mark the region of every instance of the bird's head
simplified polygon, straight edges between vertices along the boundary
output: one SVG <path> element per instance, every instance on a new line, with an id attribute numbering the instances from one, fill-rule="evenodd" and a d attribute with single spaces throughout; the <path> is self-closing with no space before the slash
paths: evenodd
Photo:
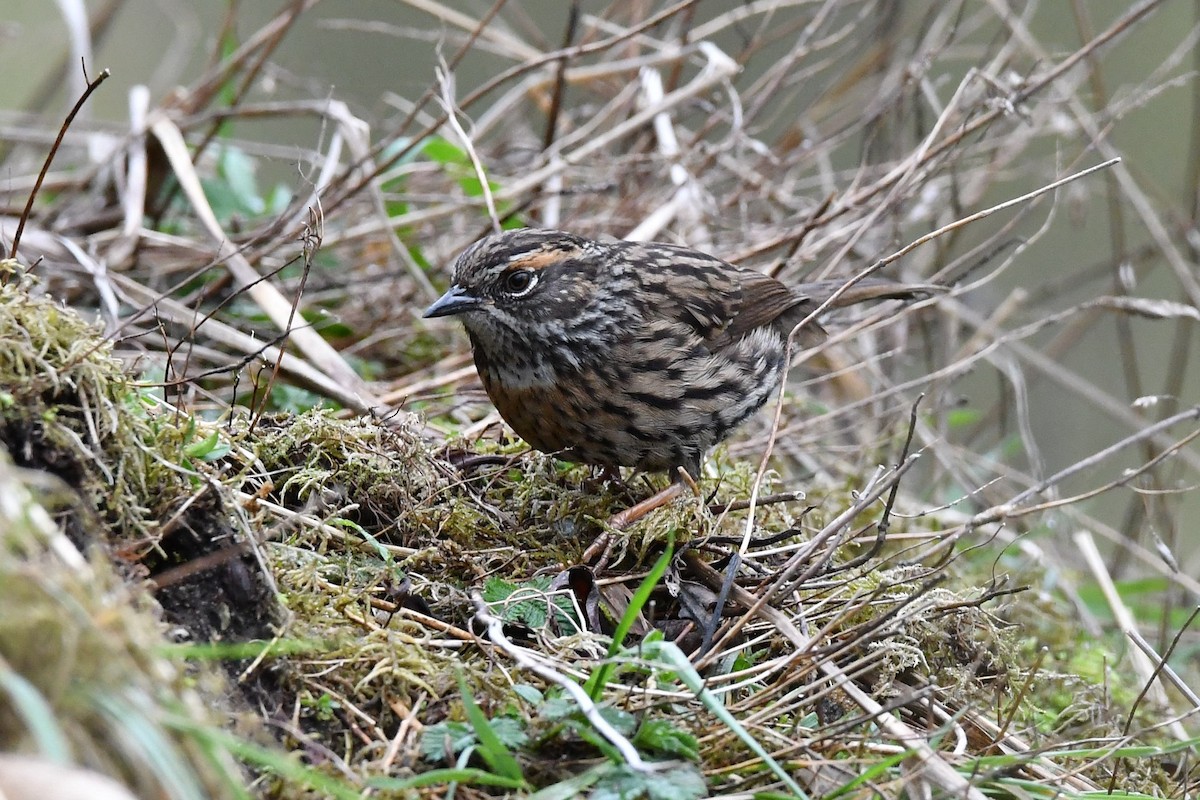
<path id="1" fill-rule="evenodd" d="M 539 363 L 553 357 L 559 367 L 570 368 L 595 353 L 615 335 L 612 291 L 600 291 L 601 285 L 611 287 L 613 278 L 611 259 L 606 258 L 607 245 L 561 231 L 527 228 L 487 236 L 466 249 L 455 262 L 453 285 L 424 312 L 424 317 L 458 316 L 464 324 L 477 351 L 481 348 L 493 355 L 513 355 Z"/>
<path id="2" fill-rule="evenodd" d="M 580 295 L 592 283 L 589 264 L 595 261 L 595 253 L 590 251 L 593 242 L 565 232 L 528 228 L 487 236 L 466 249 L 454 263 L 454 283 L 445 294 L 425 310 L 424 317 L 460 316 L 469 329 L 490 317 L 501 318 L 516 316 L 528 321 L 546 315 L 559 316 L 583 299 Z"/>

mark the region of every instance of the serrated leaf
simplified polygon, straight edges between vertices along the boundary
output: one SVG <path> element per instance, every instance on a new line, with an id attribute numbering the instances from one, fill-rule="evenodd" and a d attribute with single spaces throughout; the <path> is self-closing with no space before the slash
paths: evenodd
<path id="1" fill-rule="evenodd" d="M 701 774 L 695 767 L 689 765 L 662 771 L 640 772 L 625 765 L 600 780 L 590 795 L 591 800 L 630 800 L 647 797 L 651 800 L 693 800 L 707 795 L 707 787 Z"/>
<path id="2" fill-rule="evenodd" d="M 516 750 L 526 746 L 530 740 L 523 721 L 517 718 L 504 716 L 490 720 L 491 726 L 497 737 L 506 747 Z"/>
<path id="3" fill-rule="evenodd" d="M 513 687 L 514 692 L 526 702 L 535 706 L 540 706 L 545 700 L 544 693 L 535 687 L 527 684 L 518 684 Z"/>
<path id="4" fill-rule="evenodd" d="M 420 751 L 423 758 L 428 761 L 439 762 L 443 760 L 448 752 L 456 755 L 476 742 L 475 734 L 468 724 L 460 722 L 448 721 L 427 726 L 422 733 L 420 741 Z"/>

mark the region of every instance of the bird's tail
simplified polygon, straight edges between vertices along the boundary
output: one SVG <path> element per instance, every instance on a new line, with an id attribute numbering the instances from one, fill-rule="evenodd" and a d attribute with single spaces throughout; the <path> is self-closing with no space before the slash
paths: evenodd
<path id="1" fill-rule="evenodd" d="M 920 284 L 904 283 L 876 278 L 867 278 L 849 285 L 849 279 L 832 279 L 802 284 L 796 288 L 798 293 L 805 295 L 810 301 L 819 305 L 834 297 L 831 308 L 840 308 L 871 301 L 889 299 L 922 299 L 949 291 L 947 287 L 935 284 Z"/>

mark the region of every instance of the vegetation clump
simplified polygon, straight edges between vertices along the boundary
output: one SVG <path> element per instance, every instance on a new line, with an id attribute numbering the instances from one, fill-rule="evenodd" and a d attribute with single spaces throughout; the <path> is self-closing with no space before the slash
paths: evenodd
<path id="1" fill-rule="evenodd" d="M 1148 406 L 1101 393 L 1072 371 L 1073 346 L 1113 316 L 1130 395 L 1147 399 L 1136 326 L 1177 323 L 1176 358 L 1196 311 L 1181 301 L 1135 296 L 1160 260 L 1177 267 L 1187 226 L 1153 226 L 1153 246 L 1090 265 L 1054 258 L 1068 274 L 1038 274 L 1036 291 L 996 290 L 1039 245 L 1109 173 L 1107 213 L 1144 212 L 1166 193 L 1138 189 L 1136 172 L 1095 155 L 1116 146 L 1106 133 L 1143 100 L 1102 105 L 1107 49 L 1137 33 L 1155 2 L 1079 22 L 1079 43 L 1045 45 L 993 7 L 854 3 L 619 5 L 574 9 L 559 47 L 537 38 L 517 3 L 478 20 L 423 3 L 440 28 L 427 90 L 370 125 L 351 104 L 305 98 L 275 61 L 318 11 L 296 3 L 244 40 L 230 17 L 209 70 L 133 126 L 102 168 L 84 167 L 83 127 L 64 138 L 51 183 L 24 218 L 20 256 L 0 264 L 0 749 L 109 774 L 142 796 L 177 798 L 499 796 L 577 797 L 1082 797 L 1119 788 L 1127 798 L 1195 794 L 1195 680 L 1179 598 L 1198 591 L 1175 545 L 1194 457 L 1195 409 L 1149 421 Z M 922 301 L 823 316 L 828 339 L 811 347 L 794 341 L 788 385 L 668 504 L 640 517 L 629 512 L 673 477 L 596 470 L 532 451 L 509 433 L 481 393 L 460 328 L 419 314 L 447 285 L 452 257 L 485 232 L 528 225 L 685 243 L 792 283 L 872 272 L 946 288 Z M 1122 439 L 1079 457 L 1044 446 L 1036 419 L 1049 407 L 1101 413 Z M 257 123 L 282 115 L 290 135 L 317 115 L 316 144 L 255 137 Z M 266 189 L 279 152 L 302 161 L 303 186 Z M 6 174 L 37 173 L 45 154 L 6 142 Z M 1179 80 L 1158 74 L 1139 85 L 1147 103 Z M 1173 269 L 1181 297 L 1200 302 L 1184 270 Z M 1106 565 L 1092 540 L 1107 537 L 1120 548 Z M 1187 396 L 1175 376 L 1155 398 Z M 1063 286 L 1089 298 L 1064 308 Z M 1044 404 L 1051 383 L 1069 395 Z"/>

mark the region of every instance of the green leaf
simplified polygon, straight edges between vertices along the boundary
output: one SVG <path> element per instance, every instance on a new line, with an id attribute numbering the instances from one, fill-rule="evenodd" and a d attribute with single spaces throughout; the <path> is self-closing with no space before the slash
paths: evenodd
<path id="1" fill-rule="evenodd" d="M 590 795 L 590 800 L 631 800 L 648 796 L 651 800 L 687 800 L 707 796 L 707 787 L 699 770 L 693 766 L 688 765 L 662 771 L 640 772 L 627 765 L 623 765 L 599 781 Z"/>
<path id="2" fill-rule="evenodd" d="M 222 729 L 201 725 L 189 719 L 181 718 L 167 719 L 166 723 L 177 730 L 183 731 L 210 747 L 220 747 L 246 763 L 255 765 L 334 800 L 361 800 L 361 789 L 348 782 L 328 775 L 315 768 L 303 765 L 295 758 L 295 754 L 268 748 L 246 741 Z"/>
<path id="3" fill-rule="evenodd" d="M 311 324 L 312 328 L 320 333 L 326 338 L 347 338 L 354 335 L 353 329 L 327 310 L 320 308 L 309 308 L 302 311 L 303 318 Z"/>
<path id="4" fill-rule="evenodd" d="M 427 726 L 424 730 L 420 742 L 421 755 L 425 760 L 436 763 L 442 761 L 448 752 L 456 755 L 475 743 L 476 738 L 470 726 L 464 722 L 448 721 Z"/>
<path id="5" fill-rule="evenodd" d="M 276 184 L 266 199 L 266 214 L 270 216 L 278 216 L 283 214 L 288 208 L 294 196 L 290 188 L 284 184 Z"/>
<path id="6" fill-rule="evenodd" d="M 220 442 L 219 432 L 214 430 L 209 436 L 199 442 L 195 442 L 184 447 L 184 453 L 189 457 L 194 458 L 205 459 L 216 450 L 217 446 Z M 228 453 L 228 447 L 224 450 Z"/>
<path id="7" fill-rule="evenodd" d="M 681 729 L 666 719 L 648 719 L 641 725 L 632 741 L 641 750 L 655 751 L 662 754 L 681 757 L 694 761 L 699 761 L 699 751 L 697 739 L 689 732 Z"/>
<path id="8" fill-rule="evenodd" d="M 425 727 L 420 742 L 420 748 L 423 759 L 437 763 L 445 758 L 447 751 L 455 755 L 476 744 L 478 739 L 473 728 L 468 723 L 449 721 Z M 515 749 L 523 747 L 528 743 L 528 735 L 521 720 L 510 717 L 501 717 L 490 721 L 490 725 L 499 739 L 505 746 Z"/>
<path id="9" fill-rule="evenodd" d="M 579 723 L 590 729 L 590 725 L 580 713 L 579 707 L 574 700 L 567 696 L 551 698 L 540 709 L 541 717 L 551 721 L 565 721 L 573 725 Z M 610 724 L 622 735 L 627 736 L 632 734 L 636 725 L 636 719 L 631 713 L 609 705 L 598 705 L 597 709 L 601 717 Z"/>
<path id="10" fill-rule="evenodd" d="M 586 790 L 603 778 L 616 770 L 617 765 L 608 761 L 604 761 L 578 775 L 572 776 L 542 789 L 530 796 L 527 800 L 575 800 L 586 795 Z"/>
<path id="11" fill-rule="evenodd" d="M 469 197 L 479 197 L 483 195 L 482 184 L 477 175 L 473 173 L 471 175 L 460 178 L 458 182 L 465 195 Z M 499 185 L 489 179 L 488 184 L 489 189 L 493 194 L 499 189 Z"/>
<path id="12" fill-rule="evenodd" d="M 533 686 L 525 684 L 516 684 L 513 688 L 514 692 L 526 702 L 535 706 L 540 706 L 545 700 L 545 696 L 540 690 Z"/>
<path id="13" fill-rule="evenodd" d="M 803 798 L 807 796 L 793 778 L 766 750 L 727 709 L 722 701 L 707 688 L 705 681 L 678 646 L 671 642 L 661 641 L 652 641 L 647 638 L 640 644 L 641 657 L 660 661 L 675 670 L 683 684 L 696 695 L 697 699 L 766 764 L 771 771 L 798 797 Z"/>
<path id="14" fill-rule="evenodd" d="M 496 718 L 490 721 L 491 726 L 501 742 L 510 749 L 519 749 L 528 744 L 529 737 L 522 720 L 513 717 L 506 716 Z"/>
<path id="15" fill-rule="evenodd" d="M 521 767 L 501 740 L 491 723 L 475 701 L 461 672 L 458 676 L 458 683 L 466 715 L 479 741 L 479 752 L 492 770 L 502 777 L 523 782 Z"/>
<path id="16" fill-rule="evenodd" d="M 882 758 L 876 761 L 854 778 L 842 786 L 825 796 L 822 800 L 834 800 L 834 798 L 840 797 L 863 785 L 870 785 L 876 781 L 882 781 L 887 773 L 911 755 L 911 751 L 905 750 Z"/>
<path id="17" fill-rule="evenodd" d="M 256 167 L 255 161 L 239 148 L 228 146 L 221 148 L 218 164 L 218 175 L 222 178 L 240 207 L 241 212 L 253 215 L 263 214 L 266 206 L 258 187 L 255 173 Z"/>
<path id="18" fill-rule="evenodd" d="M 442 164 L 468 164 L 470 160 L 465 151 L 442 137 L 430 137 L 421 147 L 422 153 L 432 161 Z"/>
<path id="19" fill-rule="evenodd" d="M 298 414 L 316 408 L 324 406 L 326 401 L 319 395 L 308 390 L 286 384 L 277 383 L 272 389 L 270 396 L 271 405 L 277 410 Z"/>
<path id="20" fill-rule="evenodd" d="M 389 161 L 398 153 L 402 151 L 407 151 L 396 161 L 396 165 L 401 165 L 409 163 L 416 159 L 421 149 L 420 147 L 409 147 L 413 140 L 408 137 L 397 137 L 386 146 L 379 161 Z"/>
<path id="21" fill-rule="evenodd" d="M 66 765 L 71 763 L 71 744 L 59 723 L 54 709 L 38 688 L 0 659 L 0 691 L 8 696 L 5 705 L 30 733 L 37 752 L 54 763 Z"/>
<path id="22" fill-rule="evenodd" d="M 517 790 L 527 788 L 524 781 L 507 778 L 483 770 L 472 768 L 435 769 L 407 778 L 374 777 L 365 781 L 368 786 L 390 791 L 403 791 L 421 787 L 446 785 L 455 783 L 492 786 Z"/>
<path id="23" fill-rule="evenodd" d="M 974 424 L 983 416 L 980 410 L 972 408 L 960 408 L 951 410 L 946 414 L 946 419 L 948 426 L 952 429 L 959 429 Z"/>
<path id="24" fill-rule="evenodd" d="M 663 553 L 640 584 L 613 635 L 607 654 L 608 660 L 592 673 L 584 687 L 592 701 L 598 700 L 615 667 L 612 659 L 620 649 L 626 636 L 649 599 L 653 590 L 665 572 L 673 556 L 674 531 L 669 532 L 668 541 Z"/>
<path id="25" fill-rule="evenodd" d="M 556 614 L 558 624 L 564 628 L 578 627 L 574 620 L 574 609 L 569 599 L 561 594 L 549 595 L 551 579 L 547 577 L 536 578 L 520 584 L 493 577 L 486 581 L 482 593 L 483 599 L 491 606 L 494 613 L 506 622 L 524 624 L 539 630 L 547 625 L 552 611 Z"/>

